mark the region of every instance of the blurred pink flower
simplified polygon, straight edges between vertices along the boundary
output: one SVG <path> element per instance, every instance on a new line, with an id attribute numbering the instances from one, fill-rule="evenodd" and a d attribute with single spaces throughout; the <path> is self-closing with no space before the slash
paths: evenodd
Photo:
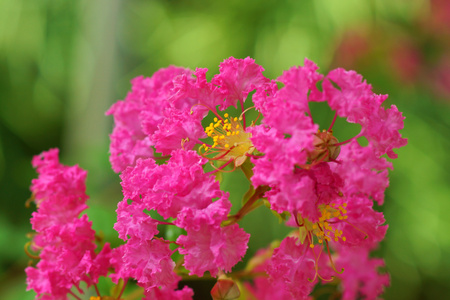
<path id="1" fill-rule="evenodd" d="M 65 299 L 72 287 L 78 288 L 82 280 L 89 286 L 98 282 L 98 277 L 106 275 L 110 266 L 109 262 L 110 252 L 109 244 L 105 244 L 99 254 L 95 253 L 95 233 L 91 227 L 91 223 L 86 215 L 78 216 L 81 212 L 87 208 L 86 201 L 88 197 L 85 193 L 85 186 L 86 172 L 77 166 L 70 167 L 59 164 L 58 149 L 52 149 L 33 158 L 33 164 L 39 175 L 37 179 L 33 179 L 31 188 L 37 208 L 31 219 L 32 227 L 36 232 L 31 243 L 31 248 L 39 253 L 39 261 L 35 267 L 28 267 L 25 271 L 27 275 L 27 290 L 33 289 L 41 300 L 51 296 L 55 299 Z"/>

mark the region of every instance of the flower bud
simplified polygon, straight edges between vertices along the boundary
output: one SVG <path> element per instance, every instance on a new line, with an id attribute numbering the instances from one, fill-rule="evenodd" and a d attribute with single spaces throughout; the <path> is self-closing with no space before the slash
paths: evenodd
<path id="1" fill-rule="evenodd" d="M 224 279 L 218 279 L 217 283 L 214 286 L 211 291 L 211 297 L 212 295 L 213 300 L 231 300 L 236 299 L 240 297 L 240 291 L 238 286 L 233 280 L 226 278 Z"/>
<path id="2" fill-rule="evenodd" d="M 338 156 L 340 152 L 340 146 L 334 146 L 340 142 L 333 136 L 332 131 L 328 131 L 322 130 L 324 131 L 318 131 L 313 137 L 313 144 L 315 148 L 314 150 L 308 153 L 308 158 L 311 163 L 316 162 L 327 162 L 331 160 L 335 160 Z"/>

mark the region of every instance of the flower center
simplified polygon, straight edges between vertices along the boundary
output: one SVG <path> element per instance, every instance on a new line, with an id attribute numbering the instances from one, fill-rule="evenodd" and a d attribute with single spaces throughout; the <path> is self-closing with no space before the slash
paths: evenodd
<path id="1" fill-rule="evenodd" d="M 214 123 L 210 123 L 210 125 L 205 128 L 205 132 L 213 141 L 212 145 L 203 144 L 204 151 L 203 155 L 207 156 L 214 155 L 211 159 L 213 160 L 228 161 L 233 160 L 236 167 L 242 165 L 245 161 L 247 157 L 247 154 L 251 154 L 255 148 L 250 140 L 251 134 L 246 132 L 242 127 L 241 122 L 242 118 L 234 117 L 229 117 L 228 113 L 224 113 L 224 119 L 214 118 Z"/>
<path id="2" fill-rule="evenodd" d="M 320 209 L 321 211 L 321 216 L 318 222 L 313 223 L 306 219 L 303 219 L 304 224 L 305 228 L 308 233 L 308 238 L 311 248 L 314 248 L 313 237 L 315 235 L 319 244 L 333 240 L 336 242 L 340 240 L 346 242 L 346 237 L 341 235 L 343 234 L 342 230 L 334 229 L 330 224 L 336 223 L 335 219 L 340 220 L 344 220 L 348 218 L 347 214 L 346 216 L 347 211 L 345 208 L 348 204 L 344 203 L 338 206 L 334 202 L 330 205 L 321 205 Z"/>
<path id="3" fill-rule="evenodd" d="M 318 130 L 318 131 L 313 137 L 313 144 L 315 148 L 314 150 L 308 153 L 309 162 L 313 163 L 326 162 L 334 160 L 337 158 L 340 152 L 340 145 L 336 146 L 339 142 L 336 137 L 333 136 L 333 130 L 321 130 L 323 131 Z"/>

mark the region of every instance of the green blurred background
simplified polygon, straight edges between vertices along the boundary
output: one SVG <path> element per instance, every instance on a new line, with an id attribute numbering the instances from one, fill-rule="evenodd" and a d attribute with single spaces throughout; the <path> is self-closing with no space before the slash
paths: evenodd
<path id="1" fill-rule="evenodd" d="M 250 56 L 265 68 L 266 77 L 275 78 L 290 66 L 303 64 L 304 57 L 314 60 L 324 73 L 335 67 L 354 69 L 365 77 L 377 93 L 389 93 L 388 104 L 395 103 L 406 117 L 403 135 L 409 139 L 408 146 L 397 151 L 399 157 L 395 162 L 383 210 L 390 228 L 378 254 L 385 258 L 392 281 L 384 296 L 388 299 L 441 299 L 450 293 L 450 196 L 450 22 L 450 0 L 322 0 L 282 1 L 230 0 L 226 1 L 98 0 L 0 0 L 0 202 L 0 299 L 34 299 L 33 292 L 25 292 L 24 268 L 29 261 L 22 248 L 28 240 L 26 234 L 31 231 L 29 220 L 33 208 L 27 210 L 23 204 L 30 197 L 29 184 L 35 174 L 30 163 L 32 156 L 52 147 L 60 147 L 63 164 L 78 164 L 88 170 L 89 214 L 96 229 L 101 229 L 112 240 L 117 238 L 112 228 L 115 219 L 112 213 L 120 199 L 119 177 L 111 171 L 108 159 L 108 136 L 112 128 L 112 118 L 103 114 L 117 99 L 123 99 L 130 88 L 129 80 L 139 75 L 151 76 L 157 69 L 173 64 L 193 68 L 208 67 L 210 77 L 218 71 L 218 63 L 231 56 L 242 58 Z M 250 253 L 263 246 L 283 230 L 264 227 L 265 237 L 259 238 L 256 234 L 265 226 L 266 212 L 256 212 L 243 222 L 246 229 L 253 234 Z"/>

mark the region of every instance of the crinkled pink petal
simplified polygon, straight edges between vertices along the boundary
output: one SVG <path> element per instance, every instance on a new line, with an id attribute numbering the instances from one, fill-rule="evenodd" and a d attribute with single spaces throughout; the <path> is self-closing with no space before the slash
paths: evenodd
<path id="1" fill-rule="evenodd" d="M 266 193 L 272 209 L 280 213 L 286 211 L 294 213 L 297 212 L 312 221 L 316 220 L 319 216 L 317 206 L 318 197 L 315 188 L 315 181 L 309 177 L 296 174 L 292 174 L 291 176 L 285 176 L 282 183 L 279 186 L 279 191 L 274 194 Z"/>
<path id="2" fill-rule="evenodd" d="M 110 162 L 114 171 L 118 173 L 124 170 L 128 166 L 134 166 L 138 158 L 149 158 L 154 157 L 154 151 L 152 147 L 155 144 L 146 136 L 144 134 L 134 135 L 127 130 L 117 126 L 113 129 L 113 133 L 110 136 L 111 143 L 110 144 Z"/>
<path id="3" fill-rule="evenodd" d="M 202 165 L 207 162 L 194 151 L 180 150 L 172 151 L 172 156 L 166 165 L 157 165 L 151 160 L 139 160 L 134 168 L 129 168 L 121 175 L 124 197 L 138 202 L 143 201 L 148 210 L 155 209 L 163 218 L 176 217 L 183 207 L 204 208 L 211 203 L 213 198 L 220 197 L 222 194 L 218 183 L 212 175 L 204 173 Z"/>
<path id="4" fill-rule="evenodd" d="M 392 159 L 397 158 L 397 154 L 393 152 L 393 149 L 402 147 L 407 144 L 407 139 L 401 137 L 399 130 L 404 128 L 403 121 L 405 119 L 394 104 L 388 109 L 381 107 L 380 108 L 377 115 L 378 119 L 368 124 L 365 134 L 366 137 L 374 143 L 374 148 L 377 154 L 382 155 L 385 153 Z"/>
<path id="5" fill-rule="evenodd" d="M 148 290 L 154 287 L 170 285 L 178 281 L 178 277 L 173 271 L 175 264 L 170 257 L 172 253 L 168 244 L 163 241 L 157 239 L 149 240 L 143 240 L 131 237 L 124 246 L 123 253 L 123 265 L 119 275 L 122 277 L 130 277 L 136 279 L 138 283 Z"/>
<path id="6" fill-rule="evenodd" d="M 121 278 L 125 281 L 129 276 L 127 272 L 126 267 L 124 261 L 124 254 L 126 246 L 126 244 L 123 244 L 118 247 L 114 248 L 111 253 L 110 263 L 114 270 L 114 272 L 110 274 L 109 275 L 112 281 L 113 282 L 117 284 Z"/>
<path id="7" fill-rule="evenodd" d="M 285 290 L 291 293 L 292 299 L 307 299 L 313 288 L 317 282 L 317 278 L 315 275 L 315 268 L 316 260 L 312 252 L 315 250 L 309 248 L 308 243 L 302 244 L 294 237 L 288 237 L 283 240 L 278 248 L 274 250 L 272 258 L 268 262 L 266 269 L 269 276 L 269 281 L 279 286 L 284 286 Z M 318 260 L 319 266 L 319 273 L 325 278 L 329 278 L 330 270 L 326 265 L 324 259 Z M 316 252 L 316 257 L 319 255 Z"/>
<path id="8" fill-rule="evenodd" d="M 52 149 L 34 157 L 32 163 L 39 175 L 37 179 L 32 180 L 31 190 L 34 196 L 35 202 L 39 205 L 48 198 L 53 199 L 49 201 L 58 201 L 57 197 L 63 197 L 69 201 L 72 199 L 78 199 L 79 204 L 83 206 L 88 197 L 85 193 L 86 189 L 85 183 L 87 172 L 76 166 L 65 166 L 60 164 L 58 156 L 59 150 L 57 149 Z"/>
<path id="9" fill-rule="evenodd" d="M 182 300 L 191 300 L 194 295 L 194 293 L 192 289 L 187 286 L 185 286 L 180 290 L 176 290 L 168 288 L 162 287 L 163 288 L 154 287 L 144 293 L 145 298 L 142 299 L 145 300 L 152 300 L 156 299 L 161 300 L 175 300 L 173 299 Z"/>
<path id="10" fill-rule="evenodd" d="M 372 86 L 364 81 L 363 80 L 362 76 L 354 71 L 349 71 L 339 68 L 330 71 L 323 82 L 323 88 L 324 98 L 327 100 L 330 107 L 337 112 L 340 117 L 346 117 L 350 123 L 354 123 L 365 124 L 370 116 L 372 114 L 376 113 L 382 102 L 388 97 L 376 95 L 372 91 Z"/>
<path id="11" fill-rule="evenodd" d="M 384 193 L 389 184 L 387 168 L 392 168 L 392 163 L 388 162 L 385 158 L 377 156 L 375 153 L 374 146 L 370 143 L 365 147 L 360 146 L 358 142 L 355 140 L 347 144 L 342 146 L 339 156 L 339 164 L 331 164 L 332 170 L 338 174 L 344 180 L 344 186 L 342 190 L 343 194 L 348 197 L 355 195 L 366 195 L 370 197 L 380 205 L 382 205 L 384 200 Z"/>
<path id="12" fill-rule="evenodd" d="M 361 124 L 362 128 L 361 133 L 371 142 L 375 145 L 376 155 L 382 155 L 387 153 L 389 157 L 393 158 L 397 157 L 392 149 L 401 147 L 407 145 L 407 140 L 401 137 L 399 130 L 403 128 L 403 120 L 404 118 L 394 105 L 387 110 L 380 105 L 387 99 L 387 95 L 378 95 L 373 93 L 371 85 L 362 80 L 362 76 L 353 71 L 346 71 L 342 69 L 335 69 L 328 74 L 323 82 L 323 94 L 332 109 L 336 111 L 339 116 L 346 117 L 348 122 Z"/>
<path id="13" fill-rule="evenodd" d="M 385 221 L 383 213 L 375 211 L 373 208 L 373 203 L 370 199 L 362 197 L 350 197 L 352 198 L 341 199 L 347 203 L 346 209 L 348 218 L 343 222 L 338 222 L 332 226 L 343 231 L 342 236 L 346 236 L 346 241 L 339 240 L 339 244 L 361 247 L 373 247 L 379 243 L 385 236 L 388 226 L 389 225 L 383 225 Z M 339 204 L 343 203 L 335 202 Z"/>
<path id="14" fill-rule="evenodd" d="M 145 207 L 143 204 L 139 204 L 135 202 L 128 204 L 126 200 L 124 200 L 118 203 L 118 207 L 116 211 L 117 215 L 117 222 L 115 223 L 114 228 L 119 234 L 119 238 L 126 240 L 130 237 L 136 237 L 142 239 L 148 240 L 152 239 L 155 235 L 159 233 L 157 229 L 157 222 L 147 214 L 144 211 Z"/>
<path id="15" fill-rule="evenodd" d="M 169 99 L 174 92 L 174 87 L 173 80 L 179 76 L 188 76 L 193 73 L 188 69 L 171 66 L 170 67 L 158 70 L 151 78 L 138 77 L 132 80 L 132 90 L 127 96 L 124 101 L 118 101 L 105 113 L 108 115 L 114 115 L 115 127 L 111 136 L 110 152 L 111 152 L 110 160 L 115 172 L 122 172 L 127 166 L 134 165 L 138 158 L 144 158 L 153 157 L 153 150 L 151 147 L 154 143 L 149 138 L 157 129 L 158 125 L 163 121 L 165 110 L 171 106 Z"/>
<path id="16" fill-rule="evenodd" d="M 341 282 L 343 293 L 343 300 L 351 300 L 360 299 L 361 296 L 368 300 L 372 300 L 379 299 L 384 290 L 384 288 L 390 286 L 390 279 L 388 273 L 380 273 L 379 269 L 385 266 L 383 259 L 373 258 L 369 258 L 369 250 L 366 248 L 351 248 L 343 247 L 339 249 L 336 261 L 337 267 L 346 269 L 343 273 L 336 275 L 343 281 Z"/>
<path id="17" fill-rule="evenodd" d="M 203 115 L 191 114 L 189 110 L 184 110 L 182 111 L 173 109 L 169 109 L 165 112 L 167 116 L 161 124 L 159 124 L 158 128 L 152 136 L 152 139 L 155 143 L 155 149 L 165 155 L 169 155 L 173 150 L 182 149 L 191 150 L 195 145 L 200 143 L 199 139 L 206 137 L 201 121 L 203 119 Z"/>
<path id="18" fill-rule="evenodd" d="M 183 246 L 179 250 L 180 254 L 185 254 L 185 267 L 193 273 L 201 277 L 205 271 L 209 271 L 212 276 L 216 276 L 218 269 L 231 272 L 231 268 L 242 258 L 246 251 L 249 235 L 235 224 L 230 226 L 221 227 L 222 221 L 226 220 L 231 204 L 228 200 L 228 195 L 224 195 L 227 196 L 220 199 L 201 210 L 189 208 L 184 209 L 180 214 L 176 224 L 187 231 L 187 236 L 181 235 L 176 241 Z"/>
<path id="19" fill-rule="evenodd" d="M 254 171 L 254 175 L 251 180 L 254 185 L 258 186 L 262 184 L 268 185 L 275 184 L 279 184 L 282 177 L 286 174 L 291 174 L 295 166 L 305 164 L 307 160 L 307 154 L 304 150 L 312 147 L 312 135 L 306 135 L 301 132 L 297 133 L 290 137 L 284 138 L 283 134 L 275 129 L 260 125 L 248 128 L 248 132 L 252 134 L 251 140 L 256 149 L 265 155 L 261 158 L 251 159 L 255 166 Z"/>
<path id="20" fill-rule="evenodd" d="M 40 299 L 45 299 L 45 295 L 53 297 L 48 299 L 67 299 L 67 294 L 70 290 L 71 284 L 67 287 L 67 282 L 61 282 L 61 276 L 58 272 L 52 271 L 48 271 L 42 268 L 37 269 L 32 267 L 27 267 L 25 271 L 27 275 L 27 290 L 34 290 L 39 298 Z"/>
<path id="21" fill-rule="evenodd" d="M 195 114 L 199 114 L 203 115 L 210 110 L 215 110 L 216 106 L 224 102 L 224 98 L 216 86 L 211 83 L 207 83 L 206 76 L 207 68 L 197 68 L 194 73 L 196 77 L 195 81 L 189 79 L 185 76 L 177 77 L 174 81 L 174 93 L 170 99 L 172 106 L 179 110 L 187 110 L 191 111 Z M 185 104 L 190 103 L 190 108 Z"/>
<path id="22" fill-rule="evenodd" d="M 271 80 L 262 87 L 256 90 L 252 97 L 253 102 L 256 110 L 260 112 L 264 116 L 270 113 L 273 109 L 277 109 L 278 102 L 274 96 L 278 91 L 278 86 L 275 80 Z"/>
<path id="23" fill-rule="evenodd" d="M 277 278 L 272 278 L 272 280 L 266 277 L 260 277 L 254 278 L 252 286 L 249 282 L 244 282 L 246 289 L 250 293 L 253 298 L 249 299 L 267 300 L 280 299 L 293 299 L 291 292 L 286 289 L 284 281 L 280 280 L 277 280 Z M 303 299 L 308 299 L 307 297 Z"/>
<path id="24" fill-rule="evenodd" d="M 270 81 L 261 74 L 264 70 L 261 66 L 257 65 L 253 59 L 249 57 L 242 59 L 238 59 L 231 57 L 222 62 L 219 67 L 220 73 L 214 76 L 211 82 L 220 87 L 220 91 L 226 99 L 219 109 L 223 110 L 231 106 L 237 107 L 237 102 L 244 102 L 250 92 L 263 86 Z"/>
<path id="25" fill-rule="evenodd" d="M 190 229 L 195 231 L 199 231 L 203 225 L 221 226 L 222 221 L 226 220 L 231 208 L 231 203 L 228 199 L 228 193 L 224 193 L 222 197 L 218 200 L 212 203 L 203 209 L 197 209 L 189 207 L 183 208 L 179 214 L 176 221 L 174 222 L 178 227 L 186 229 Z"/>
<path id="26" fill-rule="evenodd" d="M 89 285 L 96 284 L 98 283 L 98 280 L 100 276 L 106 277 L 111 266 L 110 262 L 112 254 L 112 250 L 109 243 L 105 243 L 103 246 L 102 250 L 98 253 L 93 261 L 92 265 L 89 272 L 89 278 L 90 280 Z"/>
<path id="27" fill-rule="evenodd" d="M 95 233 L 92 229 L 92 224 L 86 215 L 78 216 L 82 211 L 87 208 L 86 201 L 88 197 L 85 193 L 85 186 L 86 172 L 77 166 L 70 167 L 59 164 L 58 149 L 53 149 L 33 158 L 33 165 L 37 168 L 38 178 L 34 179 L 31 187 L 37 207 L 37 211 L 33 213 L 31 221 L 36 233 L 31 244 L 31 249 L 39 253 L 40 260 L 37 264 L 36 268 L 30 267 L 26 269 L 28 289 L 34 289 L 41 299 L 48 298 L 50 294 L 55 299 L 66 299 L 66 295 L 73 286 L 77 286 L 84 280 L 89 287 L 97 275 L 90 273 L 97 262 L 97 256 L 94 251 L 96 247 L 95 242 Z M 108 269 L 109 259 L 106 259 L 104 269 Z"/>
<path id="28" fill-rule="evenodd" d="M 216 276 L 219 269 L 229 272 L 235 264 L 239 262 L 246 252 L 248 240 L 250 235 L 246 233 L 236 224 L 224 227 L 213 226 L 209 225 L 198 225 L 199 231 L 196 231 L 186 227 L 187 235 L 180 235 L 176 242 L 180 244 L 184 247 L 179 249 L 180 254 L 185 254 L 185 262 L 184 266 L 194 275 L 203 276 L 204 272 L 209 271 L 212 277 Z"/>

